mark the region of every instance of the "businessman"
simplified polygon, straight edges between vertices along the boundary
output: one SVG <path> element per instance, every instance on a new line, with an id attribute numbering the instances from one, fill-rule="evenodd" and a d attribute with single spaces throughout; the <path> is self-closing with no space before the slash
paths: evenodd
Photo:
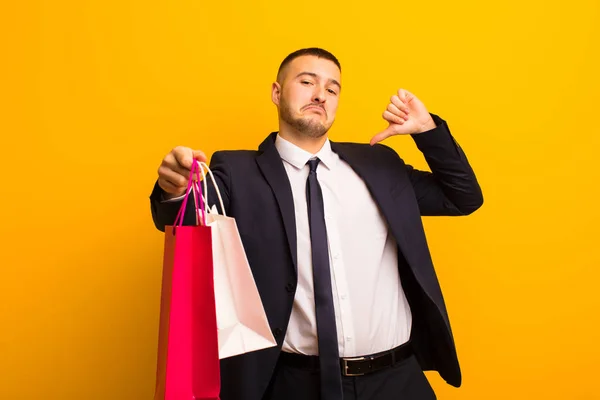
<path id="1" fill-rule="evenodd" d="M 279 129 L 266 138 L 256 151 L 215 151 L 210 164 L 223 197 L 226 214 L 235 218 L 277 346 L 221 360 L 222 400 L 339 400 L 436 399 L 423 370 L 436 370 L 451 386 L 461 385 L 461 374 L 448 315 L 426 241 L 421 216 L 461 216 L 471 214 L 484 203 L 480 187 L 464 153 L 451 134 L 445 121 L 429 111 L 415 95 L 403 89 L 394 94 L 382 116 L 390 125 L 367 144 L 331 142 L 326 134 L 334 122 L 342 88 L 341 67 L 335 56 L 319 47 L 298 50 L 284 58 L 272 87 L 272 100 L 278 111 Z M 173 223 L 186 188 L 193 158 L 206 162 L 203 151 L 178 146 L 163 158 L 150 200 L 154 223 L 159 230 Z M 419 171 L 404 162 L 393 149 L 378 143 L 394 135 L 411 136 L 432 171 Z M 185 224 L 194 224 L 193 202 L 188 202 Z"/>

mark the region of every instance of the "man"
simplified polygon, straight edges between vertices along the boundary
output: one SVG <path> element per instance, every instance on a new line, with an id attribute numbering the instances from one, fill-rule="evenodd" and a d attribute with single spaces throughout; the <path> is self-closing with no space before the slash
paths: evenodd
<path id="1" fill-rule="evenodd" d="M 460 386 L 461 375 L 447 312 L 426 242 L 420 215 L 467 215 L 482 206 L 482 192 L 464 154 L 442 119 L 429 113 L 421 101 L 407 90 L 399 90 L 382 116 L 390 125 L 367 144 L 331 143 L 326 134 L 333 123 L 341 91 L 341 68 L 337 59 L 324 49 L 310 48 L 292 53 L 283 61 L 272 89 L 272 101 L 278 107 L 279 131 L 269 135 L 256 151 L 226 151 L 214 153 L 210 165 L 222 194 L 227 214 L 236 220 L 263 304 L 278 347 L 221 360 L 222 400 L 397 399 L 435 399 L 435 395 L 422 370 L 437 370 L 450 385 Z M 158 171 L 158 180 L 150 199 L 153 218 L 158 230 L 173 223 L 187 185 L 192 159 L 207 160 L 201 151 L 178 146 L 165 157 Z M 378 143 L 392 135 L 411 135 L 433 172 L 419 171 L 404 163 L 393 150 Z M 190 201 L 185 217 L 188 224 L 195 223 Z"/>

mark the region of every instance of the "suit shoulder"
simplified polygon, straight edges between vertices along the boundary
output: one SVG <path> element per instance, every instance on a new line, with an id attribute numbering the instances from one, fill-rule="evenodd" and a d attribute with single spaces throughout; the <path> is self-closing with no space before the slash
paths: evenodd
<path id="1" fill-rule="evenodd" d="M 250 150 L 220 150 L 215 152 L 214 152 L 211 159 L 211 163 L 233 163 L 235 164 L 253 161 L 261 152 Z"/>
<path id="2" fill-rule="evenodd" d="M 398 159 L 399 156 L 395 150 L 388 146 L 379 143 L 372 146 L 368 144 L 349 142 L 337 142 L 335 146 L 344 152 L 347 152 L 362 156 L 363 157 L 379 159 L 383 158 L 386 159 Z"/>
<path id="3" fill-rule="evenodd" d="M 254 150 L 218 150 L 213 153 L 213 157 L 215 156 L 219 157 L 238 158 L 251 157 L 255 157 L 261 152 Z"/>

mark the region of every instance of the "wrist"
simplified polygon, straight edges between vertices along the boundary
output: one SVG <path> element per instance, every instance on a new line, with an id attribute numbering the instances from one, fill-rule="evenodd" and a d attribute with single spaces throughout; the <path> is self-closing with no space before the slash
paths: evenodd
<path id="1" fill-rule="evenodd" d="M 429 131 L 435 129 L 437 126 L 431 116 L 429 116 L 429 118 L 425 123 L 421 125 L 420 130 L 416 133 L 421 133 Z"/>

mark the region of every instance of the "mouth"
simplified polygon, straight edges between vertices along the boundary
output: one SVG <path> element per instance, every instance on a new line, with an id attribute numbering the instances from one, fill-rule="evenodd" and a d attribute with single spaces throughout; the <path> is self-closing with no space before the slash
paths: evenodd
<path id="1" fill-rule="evenodd" d="M 322 107 L 316 106 L 309 106 L 305 108 L 305 111 L 310 110 L 316 110 L 322 113 L 325 113 L 325 111 Z"/>

